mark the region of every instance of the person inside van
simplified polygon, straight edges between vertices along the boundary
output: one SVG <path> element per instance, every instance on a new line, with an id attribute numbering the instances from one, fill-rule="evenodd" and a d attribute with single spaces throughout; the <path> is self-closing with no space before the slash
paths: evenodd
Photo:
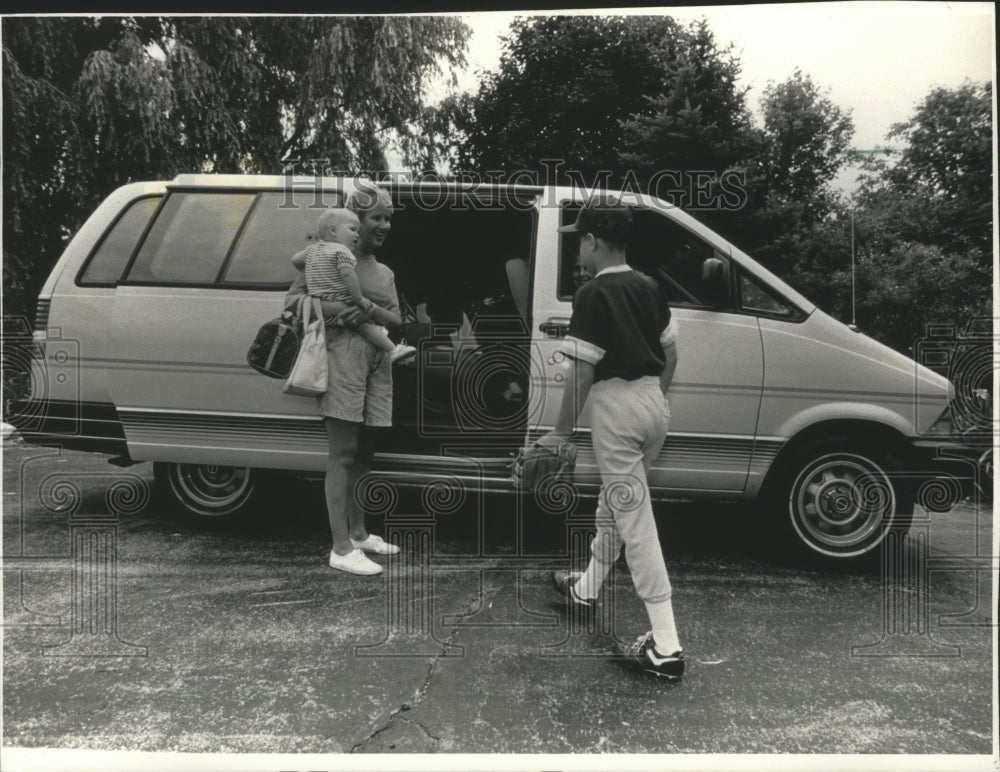
<path id="1" fill-rule="evenodd" d="M 328 560 L 329 567 L 355 574 L 376 575 L 384 569 L 364 553 L 395 555 L 400 548 L 367 531 L 362 508 L 354 495 L 359 482 L 369 473 L 373 453 L 372 428 L 392 426 L 392 371 L 389 356 L 364 338 L 349 331 L 349 326 L 370 321 L 386 327 L 397 327 L 401 324 L 399 304 L 393 272 L 375 258 L 375 253 L 383 244 L 390 230 L 393 204 L 386 190 L 369 188 L 354 192 L 346 205 L 359 219 L 358 243 L 354 253 L 356 260 L 355 270 L 363 295 L 373 303 L 369 308 L 337 302 L 323 301 L 324 315 L 335 315 L 345 326 L 327 325 L 327 349 L 330 367 L 327 391 L 319 400 L 319 412 L 323 417 L 328 439 L 328 459 L 324 489 L 333 544 Z M 293 306 L 307 291 L 306 274 L 300 273 L 290 288 L 285 301 L 286 308 Z"/>
<path id="2" fill-rule="evenodd" d="M 510 419 L 526 410 L 527 379 L 530 372 L 528 314 L 529 266 L 524 242 L 530 234 L 527 221 L 511 221 L 509 215 L 470 217 L 468 212 L 451 213 L 447 211 L 435 214 L 432 243 L 411 239 L 411 253 L 397 258 L 399 284 L 420 328 L 412 339 L 409 329 L 406 337 L 415 342 L 424 336 L 437 345 L 448 344 L 455 354 L 451 368 L 424 367 L 421 398 L 447 410 L 456 409 L 453 393 L 470 396 L 470 402 L 460 408 L 466 416 L 484 409 L 483 420 Z M 456 372 L 467 378 L 476 372 L 477 393 L 454 392 Z"/>
<path id="3" fill-rule="evenodd" d="M 351 250 L 357 247 L 360 222 L 356 214 L 347 209 L 332 208 L 323 212 L 319 217 L 317 230 L 319 239 L 294 255 L 292 261 L 297 270 L 304 270 L 308 295 L 325 301 L 359 306 L 364 310 L 371 310 L 372 301 L 363 296 L 355 269 L 356 260 Z M 415 355 L 415 347 L 392 343 L 385 328 L 366 322 L 354 325 L 351 329 L 363 337 L 380 350 L 389 354 L 390 362 Z"/>
<path id="4" fill-rule="evenodd" d="M 577 252 L 573 267 L 572 274 L 573 286 L 577 291 L 592 278 L 585 265 L 579 252 Z"/>

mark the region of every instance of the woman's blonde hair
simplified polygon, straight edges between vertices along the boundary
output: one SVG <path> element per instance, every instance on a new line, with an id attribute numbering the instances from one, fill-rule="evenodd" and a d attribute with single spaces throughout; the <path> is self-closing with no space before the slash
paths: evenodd
<path id="1" fill-rule="evenodd" d="M 392 198 L 384 188 L 379 188 L 369 183 L 361 186 L 354 190 L 349 197 L 345 206 L 361 218 L 380 203 L 385 204 L 388 208 L 392 209 Z"/>

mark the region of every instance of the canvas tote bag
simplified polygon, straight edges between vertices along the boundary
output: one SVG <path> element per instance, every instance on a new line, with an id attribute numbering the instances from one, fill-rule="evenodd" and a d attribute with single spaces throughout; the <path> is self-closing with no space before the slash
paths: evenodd
<path id="1" fill-rule="evenodd" d="M 300 315 L 303 328 L 302 341 L 294 364 L 283 389 L 284 393 L 313 397 L 322 395 L 326 391 L 328 378 L 328 363 L 323 314 L 318 300 L 307 296 L 301 300 Z"/>

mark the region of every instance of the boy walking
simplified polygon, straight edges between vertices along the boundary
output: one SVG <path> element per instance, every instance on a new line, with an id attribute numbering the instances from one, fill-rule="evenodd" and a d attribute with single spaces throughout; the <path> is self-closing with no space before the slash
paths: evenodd
<path id="1" fill-rule="evenodd" d="M 592 200 L 582 207 L 575 223 L 558 229 L 579 234 L 580 259 L 593 278 L 576 292 L 565 354 L 573 358 L 556 427 L 538 442 L 553 447 L 572 434 L 579 411 L 590 398 L 592 439 L 602 484 L 589 564 L 584 572 L 553 573 L 553 585 L 573 611 L 586 612 L 595 605 L 599 590 L 623 547 L 637 593 L 646 607 L 652 629 L 619 652 L 629 664 L 668 680 L 678 680 L 684 672 L 684 659 L 674 622 L 670 583 L 658 539 L 646 474 L 663 445 L 670 417 L 666 395 L 677 363 L 675 323 L 671 322 L 667 298 L 655 281 L 626 265 L 626 250 L 634 228 L 631 210 L 617 200 L 606 197 Z"/>

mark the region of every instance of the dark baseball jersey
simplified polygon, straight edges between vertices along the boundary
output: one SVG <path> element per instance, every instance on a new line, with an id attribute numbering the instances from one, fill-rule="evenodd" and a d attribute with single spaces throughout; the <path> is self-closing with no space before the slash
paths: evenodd
<path id="1" fill-rule="evenodd" d="M 630 381 L 645 376 L 660 376 L 666 364 L 663 348 L 676 341 L 676 324 L 672 324 L 666 296 L 657 283 L 647 275 L 624 265 L 605 269 L 579 289 L 576 295 L 564 353 L 595 366 L 595 382 L 618 377 Z"/>

